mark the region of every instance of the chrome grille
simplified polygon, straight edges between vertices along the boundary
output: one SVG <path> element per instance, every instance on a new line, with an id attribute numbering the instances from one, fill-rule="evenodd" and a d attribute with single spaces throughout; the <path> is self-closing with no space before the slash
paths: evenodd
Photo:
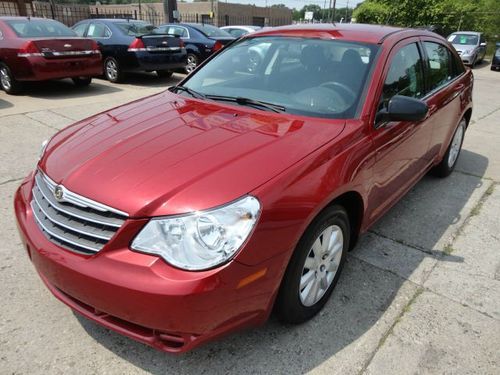
<path id="1" fill-rule="evenodd" d="M 104 205 L 72 192 L 57 184 L 40 171 L 35 174 L 35 182 L 32 192 L 33 197 L 31 203 L 34 218 L 40 228 L 48 239 L 60 246 L 79 253 L 92 254 L 100 251 L 103 247 L 115 234 L 127 218 L 126 213 Z M 60 199 L 56 199 L 56 189 L 61 193 Z"/>

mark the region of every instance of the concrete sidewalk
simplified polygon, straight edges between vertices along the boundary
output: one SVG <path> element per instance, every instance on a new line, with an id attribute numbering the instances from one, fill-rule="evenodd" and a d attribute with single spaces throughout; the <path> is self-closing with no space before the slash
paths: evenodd
<path id="1" fill-rule="evenodd" d="M 12 208 L 12 195 L 21 178 L 35 166 L 40 143 L 58 129 L 95 112 L 162 90 L 164 86 L 174 84 L 179 77 L 159 83 L 155 77 L 137 77 L 125 85 L 113 85 L 97 79 L 96 85 L 83 93 L 62 82 L 38 89 L 30 96 L 12 97 L 0 93 L 0 225 L 3 229 L 0 235 L 0 300 L 0 373 L 23 373 L 27 374 L 64 373 L 84 374 L 95 373 L 122 374 L 137 373 L 172 374 L 271 373 L 368 374 L 461 373 L 500 374 L 500 186 L 500 73 L 492 72 L 485 64 L 475 70 L 475 110 L 456 172 L 446 179 L 426 177 L 373 228 L 350 254 L 342 277 L 330 301 L 318 317 L 301 326 L 287 327 L 272 320 L 263 327 L 233 335 L 182 356 L 167 355 L 109 331 L 75 315 L 46 290 L 25 254 L 16 231 Z"/>

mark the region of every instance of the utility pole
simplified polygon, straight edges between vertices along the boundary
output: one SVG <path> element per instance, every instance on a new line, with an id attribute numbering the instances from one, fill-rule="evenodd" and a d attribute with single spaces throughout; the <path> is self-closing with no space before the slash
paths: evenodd
<path id="1" fill-rule="evenodd" d="M 349 0 L 347 0 L 346 11 L 346 13 L 345 22 L 348 23 L 349 13 Z"/>
<path id="2" fill-rule="evenodd" d="M 165 21 L 168 23 L 177 21 L 177 20 L 174 16 L 177 10 L 177 1 L 175 0 L 163 0 L 163 5 L 165 17 Z"/>
<path id="3" fill-rule="evenodd" d="M 333 0 L 333 15 L 332 20 L 333 24 L 335 22 L 336 10 L 336 0 Z"/>

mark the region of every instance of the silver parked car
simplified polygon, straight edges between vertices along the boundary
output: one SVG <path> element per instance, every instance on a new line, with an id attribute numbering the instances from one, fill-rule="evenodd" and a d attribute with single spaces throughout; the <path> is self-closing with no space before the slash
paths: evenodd
<path id="1" fill-rule="evenodd" d="M 448 38 L 449 43 L 450 41 L 460 56 L 464 64 L 474 67 L 475 64 L 482 61 L 486 53 L 487 44 L 483 34 L 479 32 L 466 31 L 454 32 Z"/>

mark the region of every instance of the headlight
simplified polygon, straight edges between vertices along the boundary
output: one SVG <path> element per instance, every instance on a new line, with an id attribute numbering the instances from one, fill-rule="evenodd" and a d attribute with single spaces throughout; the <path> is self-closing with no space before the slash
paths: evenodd
<path id="1" fill-rule="evenodd" d="M 179 268 L 190 270 L 202 270 L 214 267 L 232 258 L 241 247 L 252 231 L 260 213 L 260 202 L 252 196 L 246 196 L 227 205 L 209 210 L 196 212 L 184 215 L 173 216 L 169 218 L 151 219 L 132 242 L 132 249 L 160 256 L 169 263 Z"/>
<path id="2" fill-rule="evenodd" d="M 44 154 L 46 149 L 49 142 L 48 138 L 47 140 L 42 141 L 41 147 L 39 152 L 39 156 L 38 160 L 41 160 Z"/>

